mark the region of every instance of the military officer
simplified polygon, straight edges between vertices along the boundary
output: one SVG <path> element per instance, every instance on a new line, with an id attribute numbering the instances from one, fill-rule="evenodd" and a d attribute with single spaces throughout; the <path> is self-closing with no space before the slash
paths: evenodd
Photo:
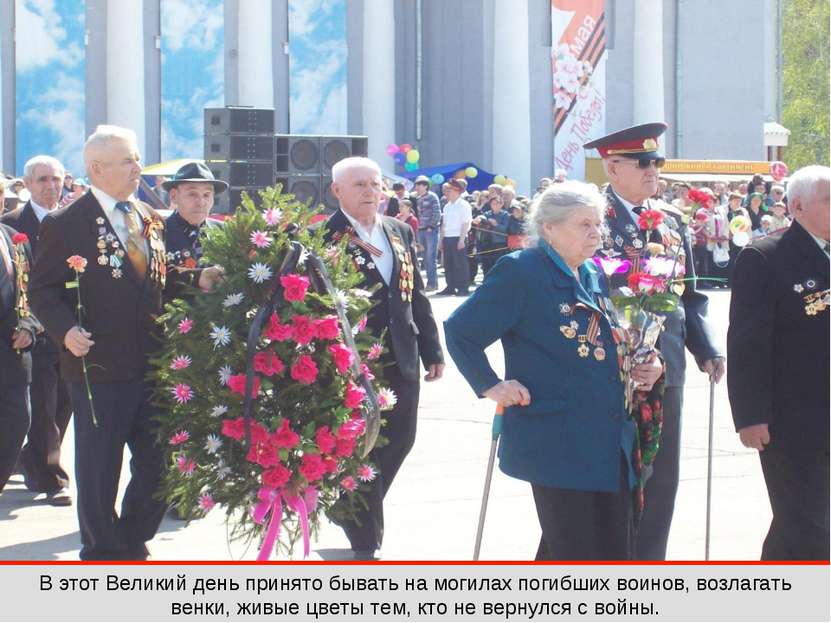
<path id="1" fill-rule="evenodd" d="M 651 199 L 658 189 L 658 174 L 665 161 L 658 148 L 658 140 L 668 127 L 663 121 L 634 126 L 586 143 L 585 149 L 598 149 L 609 184 L 606 193 L 608 203 L 605 218 L 607 228 L 600 254 L 630 260 L 629 272 L 612 275 L 610 286 L 614 289 L 627 284 L 628 277 L 643 259 L 653 254 L 656 244 L 661 245 L 668 256 L 677 257 L 687 277 L 693 277 L 692 255 L 678 215 L 661 202 Z M 688 281 L 676 287 L 682 298 L 676 310 L 668 314 L 658 346 L 667 367 L 663 399 L 663 429 L 660 446 L 653 467 L 654 471 L 645 488 L 645 506 L 638 530 L 635 558 L 645 560 L 664 560 L 678 484 L 680 453 L 680 426 L 685 375 L 685 346 L 693 353 L 699 366 L 716 383 L 724 374 L 725 360 L 715 341 L 707 316 L 708 297 L 695 289 L 694 282 Z M 650 231 L 643 229 L 639 219 L 644 210 L 658 210 L 664 221 Z"/>

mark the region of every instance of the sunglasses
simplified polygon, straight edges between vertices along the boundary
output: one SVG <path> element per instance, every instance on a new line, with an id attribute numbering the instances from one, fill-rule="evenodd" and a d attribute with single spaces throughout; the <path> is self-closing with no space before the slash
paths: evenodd
<path id="1" fill-rule="evenodd" d="M 653 163 L 657 169 L 661 169 L 665 165 L 666 159 L 664 158 L 656 158 L 654 159 L 643 159 L 633 160 L 629 159 L 623 160 L 623 159 L 614 161 L 615 163 L 634 162 L 639 169 L 647 170 Z"/>

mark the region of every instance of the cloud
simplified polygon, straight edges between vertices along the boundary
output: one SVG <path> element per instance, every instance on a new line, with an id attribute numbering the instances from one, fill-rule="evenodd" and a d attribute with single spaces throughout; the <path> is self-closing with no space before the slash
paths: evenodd
<path id="1" fill-rule="evenodd" d="M 217 40 L 221 39 L 224 31 L 224 12 L 222 0 L 162 0 L 160 5 L 163 36 L 163 45 L 173 53 L 183 49 L 194 50 L 211 50 L 215 48 Z"/>
<path id="2" fill-rule="evenodd" d="M 62 28 L 60 23 L 61 17 L 54 7 L 54 0 L 21 0 L 17 5 L 15 24 L 16 34 L 16 61 L 17 71 L 24 72 L 48 66 L 53 63 L 66 64 L 63 54 L 63 48 L 62 43 L 66 36 L 66 31 Z"/>
<path id="3" fill-rule="evenodd" d="M 291 132 L 296 133 L 346 133 L 346 95 L 345 72 L 345 55 L 338 51 L 318 58 L 316 65 L 306 68 L 300 68 L 291 74 Z M 336 101 L 342 101 L 343 109 L 341 113 L 333 115 L 332 105 Z"/>

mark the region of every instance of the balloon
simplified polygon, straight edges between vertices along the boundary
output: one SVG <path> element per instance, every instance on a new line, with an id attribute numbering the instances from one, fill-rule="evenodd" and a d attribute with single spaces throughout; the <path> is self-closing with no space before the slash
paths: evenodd
<path id="1" fill-rule="evenodd" d="M 475 178 L 478 174 L 478 170 L 474 167 L 470 166 L 465 169 L 465 175 L 470 178 Z"/>
<path id="2" fill-rule="evenodd" d="M 411 149 L 411 150 L 407 152 L 406 156 L 407 162 L 413 163 L 417 163 L 420 159 L 420 155 L 419 151 L 415 149 Z"/>
<path id="3" fill-rule="evenodd" d="M 399 153 L 400 150 L 398 146 L 394 144 L 389 144 L 386 149 L 387 156 L 388 155 L 392 157 L 396 154 Z"/>
<path id="4" fill-rule="evenodd" d="M 774 181 L 778 182 L 787 177 L 788 173 L 788 168 L 783 162 L 779 161 L 775 161 L 770 164 L 770 173 L 774 180 Z"/>
<path id="5" fill-rule="evenodd" d="M 406 156 L 404 153 L 398 152 L 393 156 L 394 160 L 397 164 L 404 164 L 406 161 Z"/>
<path id="6" fill-rule="evenodd" d="M 732 219 L 729 226 L 731 231 L 734 235 L 740 233 L 749 231 L 751 227 L 751 223 L 749 219 L 743 215 L 739 214 Z"/>
<path id="7" fill-rule="evenodd" d="M 445 180 L 445 179 L 443 175 L 439 173 L 435 173 L 431 178 L 431 182 L 435 185 L 442 184 Z"/>
<path id="8" fill-rule="evenodd" d="M 407 162 L 405 165 L 405 169 L 408 171 L 414 171 L 418 169 L 419 168 L 417 163 L 411 162 Z"/>
<path id="9" fill-rule="evenodd" d="M 504 185 L 507 179 L 505 176 L 500 174 L 501 175 L 496 175 L 494 178 L 494 182 L 495 184 Z"/>
<path id="10" fill-rule="evenodd" d="M 747 245 L 750 241 L 750 235 L 745 231 L 741 231 L 743 232 L 734 233 L 732 240 L 734 245 L 739 247 L 743 247 Z"/>
<path id="11" fill-rule="evenodd" d="M 399 148 L 400 152 L 405 153 L 405 154 L 409 152 L 412 148 L 413 147 L 409 144 L 404 144 L 400 145 Z"/>
<path id="12" fill-rule="evenodd" d="M 512 186 L 515 190 L 517 186 L 517 182 L 513 179 L 508 177 L 505 181 L 505 186 Z"/>

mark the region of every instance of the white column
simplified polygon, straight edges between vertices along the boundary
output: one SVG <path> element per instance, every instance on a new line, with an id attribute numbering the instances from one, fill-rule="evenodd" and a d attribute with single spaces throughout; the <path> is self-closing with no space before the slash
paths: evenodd
<path id="1" fill-rule="evenodd" d="M 4 100 L 3 99 L 4 88 L 3 81 L 3 66 L 5 59 L 2 50 L 2 42 L 0 39 L 0 171 L 5 171 L 4 160 L 4 118 L 2 105 Z M 1 210 L 3 206 L 0 206 Z"/>
<path id="2" fill-rule="evenodd" d="M 494 66 L 493 71 L 493 173 L 513 178 L 518 184 L 517 193 L 531 196 L 530 165 L 530 87 L 528 33 L 528 3 L 511 0 L 495 0 L 494 7 L 498 28 L 498 42 L 493 43 Z"/>
<path id="3" fill-rule="evenodd" d="M 663 37 L 663 0 L 637 0 L 634 4 L 633 61 L 633 124 L 639 124 L 660 121 L 665 121 L 664 104 Z"/>
<path id="4" fill-rule="evenodd" d="M 107 53 L 106 74 L 107 122 L 134 130 L 138 138 L 138 147 L 143 155 L 145 151 L 145 112 L 143 16 L 143 0 L 107 0 L 107 26 L 106 49 Z"/>
<path id="5" fill-rule="evenodd" d="M 394 14 L 394 2 L 387 0 L 365 0 L 363 11 L 363 81 L 362 103 L 363 133 L 368 136 L 368 156 L 380 164 L 390 162 L 384 150 L 389 143 L 396 143 L 395 106 L 396 80 L 394 35 L 395 31 Z"/>
<path id="6" fill-rule="evenodd" d="M 272 36 L 272 0 L 243 0 L 239 2 L 238 24 L 239 40 L 238 45 L 239 105 L 267 108 L 274 108 Z"/>

